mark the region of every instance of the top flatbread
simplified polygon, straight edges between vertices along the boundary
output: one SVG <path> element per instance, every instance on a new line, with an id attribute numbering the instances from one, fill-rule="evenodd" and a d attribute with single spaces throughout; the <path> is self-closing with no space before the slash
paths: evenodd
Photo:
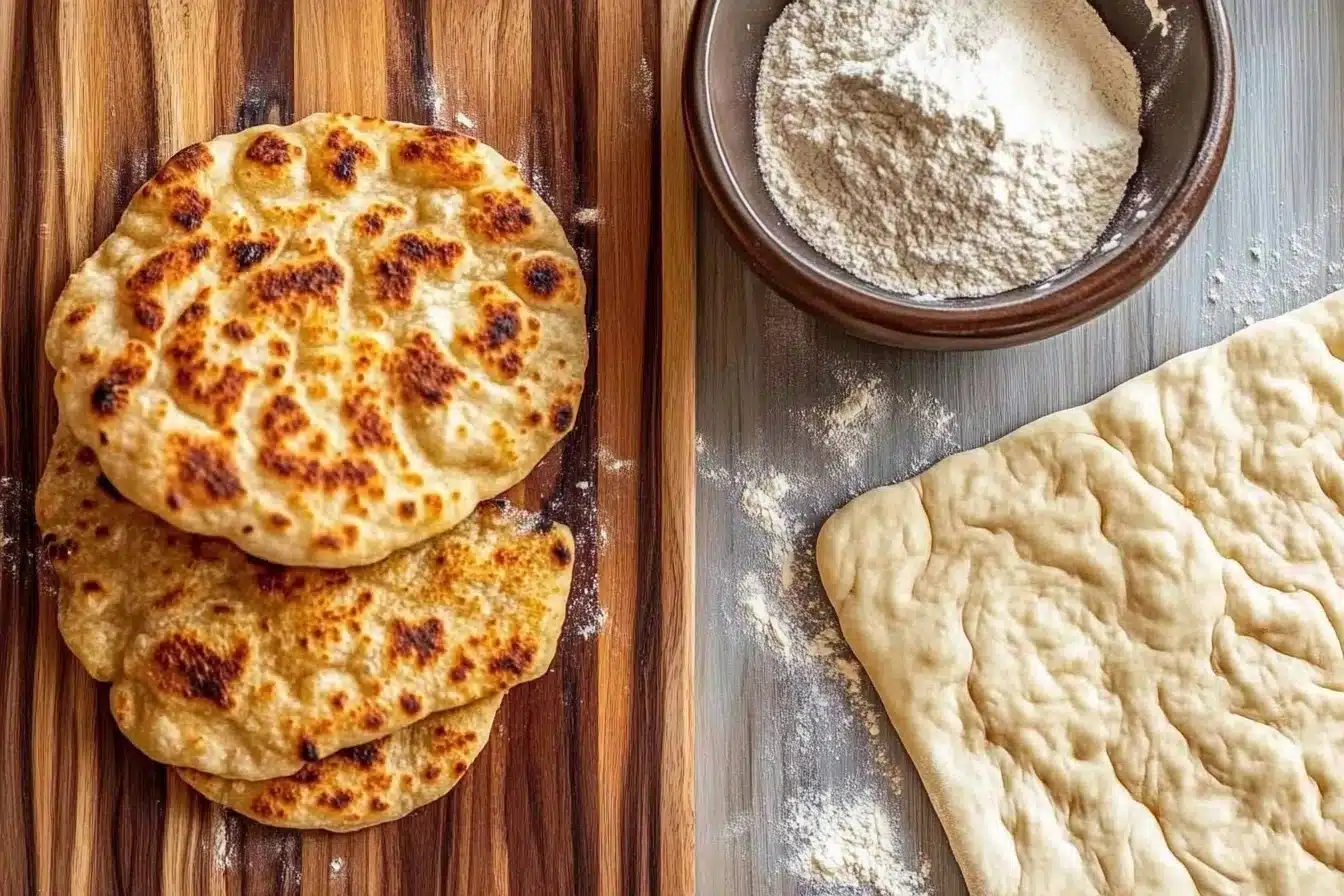
<path id="1" fill-rule="evenodd" d="M 43 568 L 57 591 L 59 628 L 68 646 L 94 678 L 111 682 L 113 717 L 128 739 L 154 760 L 227 777 L 251 780 L 284 776 L 339 749 L 383 737 L 436 711 L 464 705 L 545 673 L 562 628 L 573 565 L 573 539 L 566 528 L 492 500 L 452 531 L 368 566 L 343 571 L 280 567 L 251 558 L 226 541 L 182 533 L 122 497 L 99 471 L 93 450 L 78 444 L 62 426 L 38 489 L 35 512 L 43 534 Z"/>
<path id="2" fill-rule="evenodd" d="M 1175 359 L 1086 406 L 1049 416 L 989 446 L 949 458 L 910 482 L 865 493 L 833 516 L 822 529 L 816 552 L 822 579 L 850 644 L 871 677 L 930 794 L 973 895 L 1039 894 L 1344 894 L 1344 389 L 1344 292 L 1292 314 L 1251 328 L 1218 345 Z"/>
<path id="3" fill-rule="evenodd" d="M 45 340 L 62 415 L 81 442 L 95 449 L 105 473 L 125 496 L 184 530 L 227 538 L 250 553 L 281 564 L 343 567 L 367 563 L 453 527 L 479 503 L 517 483 L 574 423 L 586 364 L 585 287 L 576 259 L 554 214 L 522 180 L 516 166 L 470 137 L 435 129 L 351 116 L 317 114 L 287 127 L 263 126 L 188 147 L 173 157 L 134 197 L 114 232 L 71 277 L 54 311 Z"/>

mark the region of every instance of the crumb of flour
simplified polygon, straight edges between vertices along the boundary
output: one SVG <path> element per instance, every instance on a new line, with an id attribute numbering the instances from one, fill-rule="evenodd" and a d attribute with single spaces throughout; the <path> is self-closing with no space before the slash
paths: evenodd
<path id="1" fill-rule="evenodd" d="M 600 223 L 601 217 L 599 209 L 595 207 L 584 207 L 575 211 L 573 215 L 573 222 L 581 226 L 592 226 Z"/>
<path id="2" fill-rule="evenodd" d="M 454 115 L 454 122 L 459 126 L 466 129 L 476 129 L 476 121 L 465 112 L 459 111 Z"/>
<path id="3" fill-rule="evenodd" d="M 813 793 L 790 802 L 787 826 L 794 849 L 788 863 L 789 870 L 797 877 L 821 887 L 821 892 L 826 894 L 857 890 L 881 896 L 921 896 L 927 892 L 927 863 L 921 862 L 917 869 L 910 869 L 897 852 L 895 830 L 887 813 L 869 794 L 846 795 L 842 798 L 826 793 Z"/>
<path id="4" fill-rule="evenodd" d="M 343 873 L 346 866 L 346 861 L 342 856 L 337 856 L 332 858 L 329 864 L 329 876 L 333 879 L 339 878 Z"/>
<path id="5" fill-rule="evenodd" d="M 634 466 L 634 461 L 629 458 L 623 458 L 616 455 L 605 446 L 600 446 L 598 452 L 598 462 L 603 470 L 611 473 L 622 474 L 630 472 Z"/>
<path id="6" fill-rule="evenodd" d="M 818 414 L 812 414 L 807 426 L 834 460 L 849 468 L 855 468 L 863 458 L 872 441 L 875 431 L 875 418 L 888 410 L 889 400 L 879 379 L 875 377 L 859 378 L 849 377 L 844 395 L 838 403 Z"/>
<path id="7" fill-rule="evenodd" d="M 1207 253 L 1210 271 L 1205 282 L 1205 302 L 1201 318 L 1206 327 L 1216 324 L 1222 311 L 1241 323 L 1275 315 L 1299 306 L 1302 302 L 1344 287 L 1344 265 L 1330 257 L 1334 228 L 1344 209 L 1344 200 L 1334 198 L 1319 214 L 1290 230 L 1285 226 L 1270 236 L 1258 235 L 1243 247 L 1225 254 Z"/>
<path id="8" fill-rule="evenodd" d="M 787 594 L 792 588 L 796 575 L 796 553 L 794 541 L 801 527 L 794 515 L 785 509 L 784 500 L 792 489 L 791 481 L 782 474 L 775 472 L 762 480 L 748 483 L 741 493 L 741 507 L 765 536 L 767 555 L 778 578 L 778 594 Z"/>
<path id="9" fill-rule="evenodd" d="M 221 809 L 215 808 L 211 813 L 212 819 L 211 834 L 208 840 L 202 838 L 203 845 L 207 843 L 210 854 L 211 864 L 215 872 L 227 874 L 234 871 L 238 863 L 240 834 L 236 824 L 231 824 L 231 819 L 237 819 L 230 813 L 226 813 Z"/>
<path id="10" fill-rule="evenodd" d="M 1150 28 L 1159 28 L 1161 37 L 1168 37 L 1170 30 L 1169 20 L 1172 10 L 1161 6 L 1159 0 L 1144 0 L 1151 18 Z"/>
<path id="11" fill-rule="evenodd" d="M 740 588 L 740 604 L 746 615 L 761 637 L 768 640 L 773 648 L 779 652 L 786 660 L 792 657 L 794 639 L 788 623 L 783 617 L 773 612 L 766 588 L 756 573 L 750 572 L 743 578 Z"/>

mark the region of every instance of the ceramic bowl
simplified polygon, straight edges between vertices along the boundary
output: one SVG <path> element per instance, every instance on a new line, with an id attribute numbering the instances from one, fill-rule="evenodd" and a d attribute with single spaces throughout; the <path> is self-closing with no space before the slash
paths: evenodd
<path id="1" fill-rule="evenodd" d="M 1021 344 L 1054 335 L 1096 317 L 1141 287 L 1168 261 L 1197 222 L 1222 168 L 1233 123 L 1235 64 L 1231 33 L 1221 0 L 1162 0 L 1161 7 L 1169 10 L 1165 35 L 1142 0 L 1093 0 L 1105 23 L 1134 57 L 1143 86 L 1142 143 L 1138 168 L 1117 214 L 1091 253 L 1047 282 L 981 298 L 927 300 L 891 292 L 858 279 L 822 256 L 789 227 L 772 201 L 759 169 L 755 148 L 754 107 L 757 72 L 767 31 L 789 0 L 700 0 L 694 14 L 686 55 L 683 111 L 693 156 L 704 187 L 740 250 L 769 285 L 805 310 L 831 320 L 858 336 L 882 343 L 921 349 L 969 349 Z"/>

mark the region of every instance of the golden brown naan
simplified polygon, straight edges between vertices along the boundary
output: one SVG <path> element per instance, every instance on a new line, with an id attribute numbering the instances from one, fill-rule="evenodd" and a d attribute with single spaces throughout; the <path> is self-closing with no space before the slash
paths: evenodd
<path id="1" fill-rule="evenodd" d="M 457 784 L 486 743 L 503 694 L 497 694 L 460 708 L 435 714 L 380 740 L 344 749 L 324 759 L 308 763 L 292 776 L 262 781 L 238 781 L 179 767 L 178 774 L 191 786 L 206 797 L 259 822 L 280 827 L 348 831 L 394 820 L 443 796 Z"/>
<path id="2" fill-rule="evenodd" d="M 516 166 L 471 137 L 436 129 L 353 116 L 316 114 L 287 127 L 266 125 L 184 148 L 136 193 L 115 231 L 70 278 L 50 320 L 46 341 L 63 420 L 96 453 L 107 476 L 126 497 L 184 530 L 229 539 L 250 553 L 283 564 L 340 568 L 367 563 L 452 528 L 476 506 L 520 481 L 575 422 L 587 358 L 584 280 L 557 217 L 523 181 Z"/>
<path id="3" fill-rule="evenodd" d="M 282 568 L 249 557 L 226 541 L 182 533 L 121 497 L 99 469 L 94 452 L 60 429 L 37 495 L 37 519 L 43 531 L 44 566 L 59 592 L 59 625 L 66 642 L 94 678 L 112 681 L 111 702 L 116 721 L 133 744 L 158 761 L 235 778 L 260 779 L 291 775 L 306 762 L 398 730 L 434 712 L 470 703 L 542 674 L 550 664 L 563 621 L 573 564 L 573 540 L 567 528 L 491 501 L 452 531 L 369 566 L 346 570 Z"/>

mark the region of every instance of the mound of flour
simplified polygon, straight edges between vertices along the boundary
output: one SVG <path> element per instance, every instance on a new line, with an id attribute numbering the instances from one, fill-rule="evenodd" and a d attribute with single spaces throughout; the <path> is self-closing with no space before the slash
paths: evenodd
<path id="1" fill-rule="evenodd" d="M 938 297 L 986 295 L 1036 282 L 1069 266 L 1094 246 L 1121 203 L 1127 182 L 1137 167 L 1141 84 L 1131 57 L 1084 0 L 799 0 L 784 10 L 767 37 L 757 88 L 757 134 L 760 165 L 768 187 L 788 223 L 819 252 L 866 281 L 898 292 Z"/>

